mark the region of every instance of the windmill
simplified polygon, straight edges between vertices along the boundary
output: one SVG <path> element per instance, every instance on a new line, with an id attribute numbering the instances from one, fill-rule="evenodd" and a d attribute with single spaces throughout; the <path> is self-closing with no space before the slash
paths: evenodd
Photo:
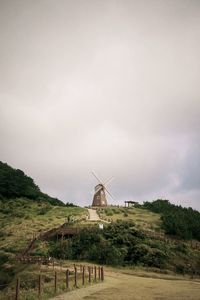
<path id="1" fill-rule="evenodd" d="M 99 178 L 94 172 L 92 172 L 93 176 L 97 179 L 98 183 L 99 184 L 95 186 L 95 190 L 93 198 L 92 206 L 98 206 L 102 207 L 107 206 L 106 191 L 114 200 L 114 198 L 111 193 L 110 193 L 106 187 L 113 179 L 113 177 L 108 180 L 104 183 Z"/>

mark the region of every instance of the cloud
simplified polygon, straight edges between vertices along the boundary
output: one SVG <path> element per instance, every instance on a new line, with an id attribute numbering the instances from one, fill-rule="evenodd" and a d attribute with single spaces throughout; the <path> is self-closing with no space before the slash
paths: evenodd
<path id="1" fill-rule="evenodd" d="M 116 177 L 110 186 L 111 193 L 115 194 L 117 203 L 130 199 L 142 201 L 163 197 L 184 205 L 200 208 L 199 199 L 200 193 L 198 164 L 200 155 L 199 133 L 200 129 L 200 90 L 199 85 L 200 61 L 199 57 L 200 49 L 200 13 L 198 1 L 115 1 L 58 1 L 39 1 L 35 3 L 21 0 L 17 5 L 8 1 L 1 1 L 0 18 L 1 47 L 0 54 L 0 109 L 1 159 L 31 175 L 43 191 L 58 197 L 65 201 L 71 201 L 83 205 L 90 204 L 92 200 L 91 191 L 96 183 L 90 172 L 94 170 L 105 179 L 111 176 Z"/>

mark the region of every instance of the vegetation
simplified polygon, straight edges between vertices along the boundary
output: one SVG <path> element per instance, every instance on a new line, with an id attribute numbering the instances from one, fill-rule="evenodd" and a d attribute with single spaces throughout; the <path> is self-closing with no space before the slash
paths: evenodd
<path id="1" fill-rule="evenodd" d="M 186 244 L 182 242 L 177 245 L 172 242 L 171 243 L 146 237 L 141 231 L 136 228 L 135 224 L 131 221 L 118 221 L 103 227 L 105 229 L 99 229 L 98 227 L 88 228 L 82 231 L 71 239 L 68 239 L 61 242 L 53 240 L 48 243 L 49 255 L 61 259 L 70 259 L 91 261 L 102 264 L 113 265 L 134 266 L 138 265 L 142 266 L 160 268 L 165 268 L 182 273 L 191 271 L 191 269 L 200 269 L 200 255 L 198 251 L 194 251 Z"/>
<path id="2" fill-rule="evenodd" d="M 16 256 L 22 252 L 33 237 L 52 228 L 57 227 L 68 221 L 69 219 L 75 221 L 83 218 L 88 213 L 84 208 L 68 206 L 57 206 L 44 202 L 22 198 L 17 198 L 19 199 L 0 200 L 0 243 L 1 247 L 0 256 L 0 284 L 11 281 L 15 274 L 22 270 L 14 260 Z M 38 245 L 38 255 L 47 255 L 48 251 L 45 252 L 45 243 L 42 245 Z"/>
<path id="3" fill-rule="evenodd" d="M 188 240 L 189 239 L 196 239 L 200 241 L 200 214 L 198 211 L 194 210 L 190 207 L 191 208 L 185 208 L 172 204 L 167 200 L 159 200 L 161 199 L 151 202 L 145 202 L 143 206 L 145 209 L 149 209 L 153 212 L 161 214 L 162 226 L 166 233 L 172 235 L 176 236 L 180 238 Z"/>
<path id="4" fill-rule="evenodd" d="M 14 169 L 5 163 L 4 163 L 0 161 L 0 199 L 12 199 L 21 197 L 25 197 L 29 199 L 40 201 L 44 201 L 49 203 L 53 205 L 64 205 L 64 203 L 56 198 L 53 198 L 41 192 L 39 188 L 34 182 L 34 180 L 30 177 L 24 174 L 24 172 L 18 169 Z"/>
<path id="5" fill-rule="evenodd" d="M 99 214 L 101 218 L 112 221 L 122 220 L 127 221 L 132 221 L 134 222 L 136 227 L 141 230 L 145 230 L 162 231 L 161 224 L 161 218 L 160 214 L 149 211 L 149 210 L 136 207 L 131 207 L 127 208 L 123 207 L 111 206 L 110 207 L 104 208 L 99 208 L 98 210 L 98 214 Z"/>
<path id="6" fill-rule="evenodd" d="M 1 247 L 0 254 L 0 284 L 11 283 L 18 273 L 24 274 L 26 267 L 15 260 L 16 256 L 24 250 L 33 237 L 66 223 L 72 226 L 80 225 L 85 228 L 72 238 L 64 239 L 53 238 L 47 241 L 37 240 L 31 255 L 51 257 L 62 259 L 86 261 L 116 266 L 136 266 L 152 268 L 166 269 L 183 274 L 195 270 L 199 273 L 200 267 L 200 254 L 198 249 L 192 249 L 190 245 L 186 240 L 193 239 L 200 240 L 200 213 L 190 208 L 185 208 L 171 204 L 166 200 L 157 200 L 151 203 L 147 202 L 140 206 L 129 208 L 112 206 L 98 209 L 100 217 L 111 222 L 105 224 L 103 229 L 99 228 L 98 223 L 86 222 L 87 213 L 86 209 L 75 206 L 71 203 L 65 204 L 58 200 L 42 193 L 34 181 L 20 170 L 16 170 L 0 161 L 0 243 Z M 171 239 L 165 240 L 165 233 L 179 237 L 179 241 Z M 156 238 L 156 234 L 162 235 L 163 239 Z"/>

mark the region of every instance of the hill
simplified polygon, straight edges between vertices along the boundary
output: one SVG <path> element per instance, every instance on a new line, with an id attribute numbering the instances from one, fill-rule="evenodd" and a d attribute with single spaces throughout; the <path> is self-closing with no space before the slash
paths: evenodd
<path id="1" fill-rule="evenodd" d="M 0 241 L 1 246 L 0 257 L 0 280 L 1 284 L 5 284 L 9 283 L 13 286 L 16 276 L 23 278 L 36 278 L 39 271 L 39 266 L 24 265 L 15 259 L 26 247 L 33 237 L 65 223 L 70 219 L 74 222 L 70 226 L 79 226 L 84 228 L 75 236 L 60 238 L 57 236 L 44 240 L 37 240 L 35 247 L 29 255 L 39 257 L 52 257 L 66 264 L 69 260 L 96 263 L 116 266 L 118 268 L 125 267 L 125 270 L 133 270 L 136 268 L 143 270 L 147 277 L 153 276 L 151 272 L 171 274 L 173 276 L 174 272 L 184 274 L 199 274 L 200 266 L 200 259 L 199 250 L 191 247 L 190 243 L 184 240 L 178 240 L 165 236 L 162 227 L 162 220 L 160 214 L 149 211 L 143 208 L 137 208 L 107 207 L 105 210 L 109 218 L 113 218 L 113 222 L 109 224 L 105 223 L 103 229 L 100 229 L 96 221 L 88 226 L 88 221 L 84 220 L 87 214 L 87 209 L 76 207 L 53 206 L 48 203 L 34 201 L 23 198 L 18 198 L 18 199 L 6 201 L 0 201 L 0 220 L 1 224 Z M 156 236 L 149 236 L 145 233 L 149 231 L 155 233 L 163 232 L 164 239 L 160 239 Z M 53 284 L 53 277 L 47 272 L 43 276 Z"/>
<path id="2" fill-rule="evenodd" d="M 140 230 L 149 230 L 159 232 L 163 232 L 162 228 L 161 227 L 162 223 L 161 219 L 161 215 L 158 213 L 153 212 L 147 209 L 143 209 L 140 207 L 129 207 L 129 208 L 113 206 L 109 206 L 109 207 L 102 209 L 104 208 L 98 208 L 97 211 L 100 217 L 108 221 L 116 222 L 117 220 L 132 221 L 133 221 L 136 227 Z"/>
<path id="3" fill-rule="evenodd" d="M 41 192 L 39 187 L 35 184 L 33 179 L 25 174 L 22 170 L 13 168 L 7 164 L 0 161 L 0 199 L 11 199 L 15 198 L 24 197 L 34 200 L 41 201 L 45 201 L 53 205 L 64 205 L 64 203 L 56 198 L 53 198 Z"/>
<path id="4" fill-rule="evenodd" d="M 61 225 L 64 223 L 70 218 L 77 221 L 87 215 L 87 210 L 79 207 L 65 206 L 56 206 L 44 201 L 31 200 L 26 198 L 16 198 L 18 199 L 0 200 L 0 285 L 11 281 L 14 277 L 25 266 L 22 266 L 17 262 L 16 257 L 20 255 L 34 237 L 36 237 L 42 233 Z M 37 247 L 37 255 L 48 255 L 48 249 L 45 249 L 45 243 L 41 249 L 39 244 Z"/>
<path id="5" fill-rule="evenodd" d="M 88 222 L 87 217 L 88 212 L 86 208 L 75 207 L 70 204 L 65 205 L 60 201 L 42 193 L 34 181 L 20 170 L 16 170 L 4 163 L 0 163 L 0 192 L 1 196 L 0 203 L 0 285 L 13 283 L 16 276 L 30 277 L 39 271 L 39 266 L 24 265 L 18 259 L 30 243 L 35 240 L 34 248 L 28 254 L 32 256 L 60 259 L 66 264 L 66 260 L 79 261 L 103 264 L 128 269 L 138 268 L 145 271 L 153 271 L 159 273 L 173 274 L 175 273 L 200 275 L 200 255 L 197 240 L 198 236 L 194 226 L 199 224 L 199 212 L 181 207 L 177 207 L 165 200 L 159 200 L 152 202 L 146 202 L 141 206 L 129 208 L 112 206 L 97 210 L 101 219 L 111 222 L 104 223 L 103 229 L 98 227 L 98 222 Z M 45 239 L 38 238 L 46 232 L 62 225 L 66 228 L 72 226 L 80 228 L 75 236 L 49 236 Z M 191 230 L 191 235 L 185 235 L 185 231 L 180 228 Z M 169 228 L 174 228 L 174 223 L 179 230 L 171 232 Z M 185 220 L 185 227 L 178 226 Z M 166 216 L 170 216 L 170 226 Z"/>
<path id="6" fill-rule="evenodd" d="M 167 200 L 158 199 L 158 200 L 151 202 L 145 202 L 142 207 L 151 211 L 157 213 L 161 214 L 162 227 L 167 234 L 173 235 L 186 240 L 192 239 L 196 239 L 200 241 L 200 213 L 196 210 L 192 209 L 191 207 L 187 208 L 183 208 L 180 204 L 179 206 L 172 204 Z"/>

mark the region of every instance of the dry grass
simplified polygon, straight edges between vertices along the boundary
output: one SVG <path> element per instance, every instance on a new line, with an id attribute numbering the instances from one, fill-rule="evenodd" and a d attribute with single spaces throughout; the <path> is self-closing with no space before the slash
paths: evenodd
<path id="1" fill-rule="evenodd" d="M 130 221 L 130 220 L 134 221 L 134 222 L 138 228 L 145 230 L 150 230 L 161 231 L 161 222 L 160 215 L 149 211 L 148 210 L 132 207 L 133 208 L 113 207 L 107 207 L 109 208 L 101 209 L 100 211 L 100 215 L 104 218 L 108 218 L 112 220 L 112 221 L 123 220 Z"/>
<path id="2" fill-rule="evenodd" d="M 78 300 L 82 299 L 93 300 L 97 299 L 100 300 L 120 300 L 162 300 L 196 300 L 200 299 L 200 280 L 191 280 L 182 276 L 167 275 L 155 274 L 147 272 L 143 270 L 126 270 L 127 274 L 125 274 L 123 270 L 115 270 L 110 268 L 106 268 L 105 275 L 105 281 L 101 284 L 92 286 L 61 295 L 52 299 L 61 300 Z"/>
<path id="3" fill-rule="evenodd" d="M 87 215 L 87 210 L 83 208 L 77 207 L 62 207 L 60 206 L 56 207 L 50 206 L 48 211 L 44 214 L 39 214 L 39 211 L 46 205 L 42 205 L 38 209 L 38 204 L 33 202 L 29 204 L 29 207 L 24 210 L 25 214 L 23 217 L 16 217 L 8 216 L 6 217 L 1 214 L 0 216 L 0 220 L 3 225 L 1 228 L 4 236 L 0 237 L 1 250 L 8 252 L 18 253 L 20 251 L 26 246 L 28 241 L 42 232 L 44 232 L 52 228 L 59 226 L 64 223 L 69 215 L 77 220 L 81 219 L 85 215 Z M 22 213 L 24 208 L 21 208 Z"/>
<path id="4" fill-rule="evenodd" d="M 79 289 L 83 287 L 82 280 L 82 272 L 80 269 L 80 263 L 77 267 L 77 287 L 75 287 L 74 264 L 70 263 L 67 261 L 56 261 L 54 265 L 34 265 L 24 266 L 25 269 L 21 272 L 19 276 L 20 280 L 20 300 L 33 300 L 38 299 L 39 274 L 41 277 L 41 299 L 48 299 L 56 295 L 67 293 L 67 292 Z M 0 292 L 0 300 L 11 300 L 15 299 L 16 277 L 9 285 L 6 289 Z M 97 276 L 96 282 L 94 279 L 94 272 L 91 277 L 91 281 L 89 284 L 89 276 L 87 267 L 85 267 L 85 280 L 84 287 L 91 285 L 100 281 Z M 66 285 L 66 271 L 68 268 L 69 272 L 69 285 L 67 289 Z M 57 274 L 57 289 L 55 294 L 55 271 Z M 87 264 L 84 265 L 87 266 Z"/>

